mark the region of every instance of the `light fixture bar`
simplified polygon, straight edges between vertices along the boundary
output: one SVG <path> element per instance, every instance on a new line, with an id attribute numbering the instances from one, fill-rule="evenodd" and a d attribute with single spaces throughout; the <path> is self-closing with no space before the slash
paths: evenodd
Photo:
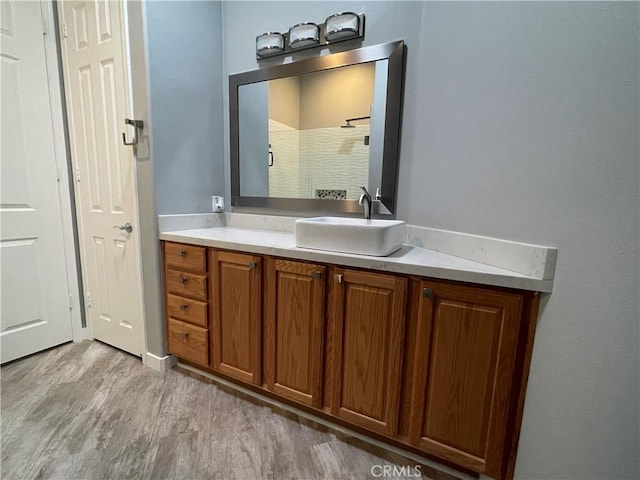
<path id="1" fill-rule="evenodd" d="M 260 35 L 256 38 L 256 56 L 257 60 L 288 54 L 307 49 L 322 47 L 344 41 L 364 38 L 365 30 L 365 13 L 358 14 L 351 12 L 340 12 L 327 17 L 325 23 L 317 24 L 310 22 L 303 22 L 290 27 L 289 31 L 281 34 L 277 32 L 270 32 Z M 283 40 L 281 46 L 275 35 L 281 36 Z M 327 32 L 327 23 L 331 30 Z"/>

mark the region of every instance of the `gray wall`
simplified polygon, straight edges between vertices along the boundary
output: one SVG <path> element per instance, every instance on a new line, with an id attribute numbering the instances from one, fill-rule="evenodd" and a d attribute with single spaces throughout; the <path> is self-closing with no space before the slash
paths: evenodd
<path id="1" fill-rule="evenodd" d="M 223 113 L 221 60 L 222 56 L 221 7 L 220 2 L 184 1 L 146 1 L 147 44 L 149 73 L 150 107 L 153 127 L 151 139 L 157 214 L 211 212 L 211 195 L 222 195 L 224 191 L 223 145 L 221 121 Z"/>
<path id="2" fill-rule="evenodd" d="M 639 158 L 639 4 L 550 2 L 546 4 L 425 4 L 416 73 L 421 81 L 408 84 L 400 174 L 399 216 L 413 223 L 556 246 L 559 250 L 555 287 L 542 312 L 537 331 L 516 473 L 518 478 L 638 478 L 639 392 L 638 380 Z"/>
<path id="3" fill-rule="evenodd" d="M 639 360 L 638 302 L 639 182 L 639 5 L 635 3 L 549 3 L 294 2 L 223 2 L 224 75 L 255 69 L 255 33 L 274 30 L 282 31 L 300 21 L 322 21 L 329 14 L 346 9 L 367 14 L 366 46 L 404 38 L 408 47 L 399 183 L 398 217 L 410 223 L 559 247 L 555 291 L 544 299 L 536 337 L 516 472 L 516 478 L 638 478 Z M 228 116 L 225 110 L 225 156 L 228 160 Z"/>

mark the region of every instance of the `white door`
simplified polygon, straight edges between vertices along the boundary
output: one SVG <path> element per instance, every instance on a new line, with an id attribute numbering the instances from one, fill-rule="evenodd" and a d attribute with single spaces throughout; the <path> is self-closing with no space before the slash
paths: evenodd
<path id="1" fill-rule="evenodd" d="M 80 234 L 82 271 L 86 298 L 88 324 L 92 337 L 139 356 L 144 348 L 142 310 L 142 288 L 137 205 L 135 161 L 132 147 L 123 145 L 121 132 L 125 131 L 124 118 L 130 116 L 130 102 L 125 33 L 124 1 L 99 1 L 91 2 L 65 1 L 59 2 L 63 57 L 63 66 L 72 162 L 76 178 L 76 204 Z M 132 226 L 131 233 L 115 228 L 127 224 Z M 132 127 L 127 127 L 128 139 L 133 135 Z"/>
<path id="2" fill-rule="evenodd" d="M 39 2 L 1 1 L 0 7 L 1 146 L 0 171 L 0 293 L 1 297 L 0 320 L 0 359 L 2 363 L 72 340 L 72 329 L 63 235 L 63 228 L 54 140 L 51 99 L 49 95 L 48 77 L 41 7 Z"/>

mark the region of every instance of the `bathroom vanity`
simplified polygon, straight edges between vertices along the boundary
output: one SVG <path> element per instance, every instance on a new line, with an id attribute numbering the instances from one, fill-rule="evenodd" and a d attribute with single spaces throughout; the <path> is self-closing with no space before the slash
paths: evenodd
<path id="1" fill-rule="evenodd" d="M 161 233 L 165 284 L 167 350 L 181 361 L 412 452 L 497 479 L 512 478 L 539 302 L 539 291 L 550 291 L 550 281 L 407 244 L 391 257 L 369 257 L 295 248 L 292 232 L 222 227 Z"/>
<path id="2" fill-rule="evenodd" d="M 184 363 L 403 449 L 472 472 L 499 479 L 512 479 L 539 302 L 539 292 L 551 292 L 555 262 L 555 249 L 409 226 L 388 220 L 355 221 L 329 217 L 306 220 L 294 241 L 293 219 L 231 213 L 211 219 L 211 225 L 188 226 L 184 219 L 160 219 L 165 283 L 167 350 Z M 229 76 L 231 206 L 307 212 L 359 213 L 358 194 L 366 193 L 365 212 L 378 216 L 394 216 L 405 47 L 401 40 L 262 68 Z"/>

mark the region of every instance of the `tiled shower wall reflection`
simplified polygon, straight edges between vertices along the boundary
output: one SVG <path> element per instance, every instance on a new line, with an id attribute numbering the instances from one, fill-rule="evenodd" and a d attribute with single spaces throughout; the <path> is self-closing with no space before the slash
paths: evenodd
<path id="1" fill-rule="evenodd" d="M 361 192 L 359 186 L 368 185 L 369 163 L 369 147 L 364 144 L 364 139 L 369 133 L 369 125 L 352 128 L 335 127 L 312 129 L 299 131 L 281 123 L 270 119 L 269 124 L 271 150 L 274 157 L 274 165 L 269 168 L 269 194 L 273 197 L 296 198 L 315 198 L 315 190 L 347 190 L 347 199 L 357 199 Z"/>

